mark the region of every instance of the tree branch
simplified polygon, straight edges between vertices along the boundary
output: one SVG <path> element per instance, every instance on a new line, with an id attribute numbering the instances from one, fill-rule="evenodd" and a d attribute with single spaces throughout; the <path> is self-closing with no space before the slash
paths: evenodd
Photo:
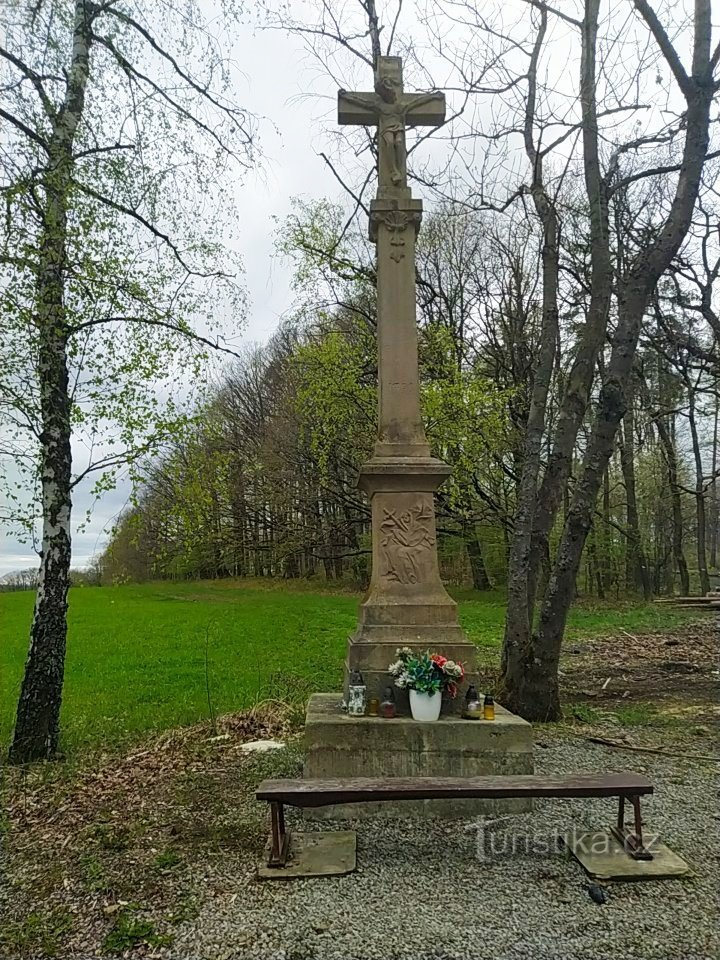
<path id="1" fill-rule="evenodd" d="M 580 29 L 582 28 L 582 22 L 540 0 L 524 0 L 524 1 L 546 13 L 550 13 L 562 20 Z"/>
<path id="2" fill-rule="evenodd" d="M 207 88 L 197 83 L 190 74 L 183 70 L 180 65 L 154 38 L 151 33 L 133 18 L 115 7 L 108 7 L 107 12 L 126 24 L 133 27 L 165 61 L 170 64 L 178 76 L 200 95 L 219 109 L 232 120 L 249 142 L 251 138 L 249 133 L 238 119 L 239 115 L 245 122 L 246 116 L 243 112 L 233 108 L 229 105 L 221 103 L 219 99 L 212 95 Z"/>
<path id="3" fill-rule="evenodd" d="M 49 144 L 37 133 L 16 117 L 0 107 L 0 117 L 4 118 L 18 129 L 27 137 L 38 144 L 47 152 L 49 152 Z"/>
<path id="4" fill-rule="evenodd" d="M 171 97 L 163 88 L 149 77 L 141 72 L 128 61 L 108 38 L 95 33 L 94 39 L 110 52 L 129 79 L 133 77 L 137 80 L 147 84 L 152 89 L 180 115 L 210 135 L 224 152 L 234 155 L 227 145 L 215 131 Z"/>
<path id="5" fill-rule="evenodd" d="M 47 116 L 53 122 L 56 114 L 55 109 L 42 84 L 41 77 L 21 60 L 5 48 L 0 45 L 0 56 L 4 58 L 22 72 L 25 77 L 32 83 L 40 99 Z"/>
<path id="6" fill-rule="evenodd" d="M 646 0 L 633 0 L 634 6 L 648 25 L 686 100 L 690 101 L 694 92 L 694 86 L 664 28 L 660 22 L 655 12 Z"/>
<path id="7" fill-rule="evenodd" d="M 178 248 L 168 235 L 161 231 L 138 212 L 96 191 L 84 183 L 76 180 L 75 184 L 78 189 L 113 209 L 130 217 L 142 225 L 154 236 L 166 244 L 182 267 L 190 274 L 203 277 L 222 276 L 220 272 L 205 273 L 192 269 L 184 260 Z"/>
<path id="8" fill-rule="evenodd" d="M 642 179 L 647 177 L 661 175 L 667 173 L 676 172 L 681 170 L 683 165 L 679 163 L 677 164 L 654 167 L 625 177 L 617 181 L 613 184 L 610 192 L 614 193 L 618 190 Z M 720 157 L 720 150 L 706 154 L 706 161 Z"/>
<path id="9" fill-rule="evenodd" d="M 81 323 L 69 329 L 68 336 L 73 336 L 86 329 L 109 323 L 136 323 L 165 328 L 192 340 L 210 347 L 214 350 L 228 354 L 242 360 L 243 355 L 227 347 L 222 346 L 218 341 L 213 341 L 189 329 L 184 328 L 170 322 L 156 319 L 122 315 L 99 318 Z"/>

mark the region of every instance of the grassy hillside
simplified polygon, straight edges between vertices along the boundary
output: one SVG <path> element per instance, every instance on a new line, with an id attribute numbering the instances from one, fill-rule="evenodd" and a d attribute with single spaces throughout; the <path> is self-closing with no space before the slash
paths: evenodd
<path id="1" fill-rule="evenodd" d="M 355 624 L 359 596 L 350 592 L 323 590 L 302 584 L 214 581 L 198 583 L 160 583 L 71 590 L 66 683 L 63 711 L 64 747 L 70 752 L 103 742 L 109 747 L 149 730 L 159 730 L 193 722 L 208 716 L 206 681 L 206 630 L 209 687 L 213 709 L 219 713 L 240 709 L 268 696 L 302 701 L 309 691 L 340 689 L 345 641 Z M 26 651 L 34 595 L 25 593 L 0 594 L 0 742 L 3 750 L 10 734 Z M 668 628 L 683 619 L 682 613 L 650 605 L 579 606 L 573 611 L 567 636 L 575 637 Z M 502 636 L 504 605 L 502 594 L 457 591 L 462 624 L 476 644 L 488 648 L 498 647 Z"/>

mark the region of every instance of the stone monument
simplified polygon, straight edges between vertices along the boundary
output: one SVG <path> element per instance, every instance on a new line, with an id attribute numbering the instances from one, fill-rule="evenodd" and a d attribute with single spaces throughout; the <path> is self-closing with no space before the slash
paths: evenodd
<path id="1" fill-rule="evenodd" d="M 372 577 L 369 593 L 361 608 L 359 627 L 349 642 L 345 672 L 360 669 L 367 684 L 368 697 L 380 696 L 387 683 L 387 668 L 398 646 L 437 647 L 449 658 L 470 664 L 474 658 L 474 647 L 464 636 L 458 623 L 456 605 L 441 583 L 438 566 L 433 493 L 450 474 L 450 467 L 431 456 L 420 413 L 415 284 L 415 242 L 422 216 L 422 201 L 413 198 L 407 184 L 405 124 L 437 126 L 445 120 L 445 99 L 442 93 L 408 94 L 403 91 L 401 58 L 383 57 L 378 64 L 375 94 L 340 92 L 338 106 L 340 124 L 378 124 L 378 191 L 370 212 L 370 236 L 377 246 L 377 278 L 379 415 L 378 436 L 372 459 L 361 468 L 359 486 L 369 496 L 372 514 Z"/>
<path id="2" fill-rule="evenodd" d="M 309 703 L 306 728 L 308 777 L 420 775 L 478 775 L 488 772 L 532 772 L 530 725 L 500 709 L 492 726 L 458 719 L 467 682 L 474 682 L 475 649 L 458 624 L 456 605 L 443 586 L 439 574 L 433 494 L 451 472 L 446 464 L 431 456 L 421 417 L 416 323 L 415 242 L 421 224 L 422 202 L 412 197 L 407 181 L 406 126 L 439 126 L 445 119 L 445 99 L 442 93 L 407 94 L 404 90 L 400 57 L 379 57 L 373 93 L 339 92 L 338 103 L 339 123 L 378 126 L 378 191 L 370 210 L 370 237 L 377 245 L 378 435 L 372 458 L 361 467 L 359 485 L 370 499 L 372 524 L 372 572 L 369 592 L 360 609 L 359 625 L 348 641 L 345 676 L 358 669 L 366 681 L 368 698 L 379 697 L 390 682 L 387 671 L 397 647 L 408 646 L 419 652 L 430 649 L 466 665 L 466 679 L 455 700 L 443 705 L 444 718 L 434 724 L 416 723 L 408 717 L 407 697 L 398 697 L 399 718 L 393 721 L 343 716 L 336 695 L 315 695 Z M 464 801 L 452 811 L 487 809 L 487 801 Z M 392 804 L 381 804 L 376 812 L 392 816 Z M 429 801 L 421 805 L 437 813 L 439 801 Z M 397 805 L 399 816 L 413 804 Z"/>

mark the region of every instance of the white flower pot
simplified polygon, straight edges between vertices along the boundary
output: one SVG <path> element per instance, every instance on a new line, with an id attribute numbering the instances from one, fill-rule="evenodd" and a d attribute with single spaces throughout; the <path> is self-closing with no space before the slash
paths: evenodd
<path id="1" fill-rule="evenodd" d="M 413 719 L 417 721 L 430 722 L 437 721 L 440 715 L 442 703 L 442 693 L 439 691 L 429 694 L 411 689 L 409 692 L 410 706 Z"/>

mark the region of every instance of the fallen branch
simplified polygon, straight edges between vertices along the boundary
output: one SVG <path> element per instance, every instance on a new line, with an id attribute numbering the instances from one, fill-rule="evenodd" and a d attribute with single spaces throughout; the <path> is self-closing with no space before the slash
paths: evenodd
<path id="1" fill-rule="evenodd" d="M 583 736 L 582 738 L 590 742 L 614 748 L 637 752 L 657 754 L 684 759 L 720 762 L 720 757 L 715 756 L 678 753 L 666 750 L 662 748 L 648 747 L 626 744 L 601 737 L 593 736 Z"/>

